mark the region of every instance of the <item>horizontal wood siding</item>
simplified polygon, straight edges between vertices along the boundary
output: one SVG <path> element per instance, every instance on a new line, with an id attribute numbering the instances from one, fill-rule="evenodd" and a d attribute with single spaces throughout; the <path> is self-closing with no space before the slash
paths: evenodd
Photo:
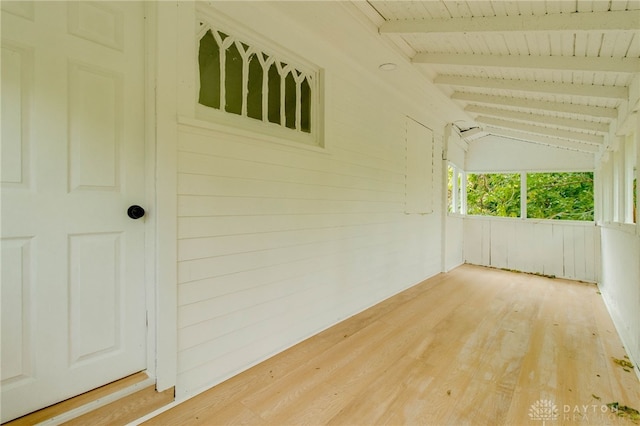
<path id="1" fill-rule="evenodd" d="M 327 152 L 292 147 L 237 134 L 233 131 L 215 130 L 185 122 L 179 126 L 178 179 L 178 346 L 178 398 L 216 383 L 440 271 L 441 161 L 434 161 L 434 213 L 423 215 L 405 215 L 405 121 L 410 112 L 383 88 L 365 83 L 354 73 L 331 73 L 328 91 Z M 441 141 L 435 138 L 436 158 L 441 150 Z"/>
<path id="2" fill-rule="evenodd" d="M 518 220 L 467 216 L 464 220 L 464 258 L 467 263 L 548 275 L 591 282 L 598 282 L 600 275 L 600 238 L 598 229 L 592 222 L 582 223 L 575 222 Z"/>

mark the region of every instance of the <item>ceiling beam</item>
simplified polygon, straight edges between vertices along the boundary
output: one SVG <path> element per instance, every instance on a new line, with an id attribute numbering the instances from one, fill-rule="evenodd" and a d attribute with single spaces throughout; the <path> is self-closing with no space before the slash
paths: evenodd
<path id="1" fill-rule="evenodd" d="M 567 130 L 552 128 L 516 122 L 490 117 L 480 116 L 476 118 L 476 122 L 496 127 L 537 134 L 558 138 L 574 140 L 587 144 L 603 145 L 604 141 L 604 136 L 584 133 Z"/>
<path id="2" fill-rule="evenodd" d="M 628 91 L 627 87 L 613 86 L 605 86 L 541 82 L 526 80 L 510 80 L 474 77 L 446 75 L 438 75 L 434 80 L 435 84 L 484 88 L 503 90 L 549 93 L 553 94 L 604 98 L 613 99 L 621 99 L 626 100 L 628 95 Z"/>
<path id="3" fill-rule="evenodd" d="M 619 116 L 617 109 L 604 107 L 562 103 L 519 98 L 515 98 L 500 96 L 463 92 L 455 92 L 451 95 L 451 99 L 476 103 L 498 105 L 520 108 L 532 109 L 573 114 L 610 119 L 615 119 Z"/>
<path id="4" fill-rule="evenodd" d="M 640 10 L 630 10 L 628 11 L 616 11 L 538 15 L 498 16 L 440 19 L 392 20 L 384 22 L 379 28 L 379 33 L 459 33 L 482 32 L 511 32 L 562 31 L 608 31 L 612 30 L 625 31 L 637 31 L 640 26 Z"/>
<path id="5" fill-rule="evenodd" d="M 547 56 L 487 55 L 475 54 L 471 55 L 465 54 L 448 54 L 419 52 L 412 58 L 412 62 L 418 64 L 435 64 L 467 66 L 538 69 L 601 72 L 635 73 L 640 71 L 640 58 L 617 58 L 562 56 Z"/>
<path id="6" fill-rule="evenodd" d="M 477 105 L 468 105 L 464 111 L 481 115 L 502 118 L 506 118 L 535 123 L 553 125 L 581 130 L 593 131 L 608 134 L 610 125 L 607 123 L 595 122 L 569 118 L 560 117 L 510 110 Z"/>
<path id="7" fill-rule="evenodd" d="M 585 152 L 594 153 L 599 152 L 600 148 L 595 145 L 582 143 L 577 141 L 560 139 L 539 135 L 535 135 L 501 128 L 486 127 L 485 131 L 493 135 L 540 144 Z"/>

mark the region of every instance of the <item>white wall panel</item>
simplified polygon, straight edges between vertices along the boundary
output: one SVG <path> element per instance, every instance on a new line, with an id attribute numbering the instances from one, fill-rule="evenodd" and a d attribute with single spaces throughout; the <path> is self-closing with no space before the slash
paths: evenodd
<path id="1" fill-rule="evenodd" d="M 429 129 L 411 118 L 407 117 L 406 122 L 406 169 L 405 207 L 407 213 L 419 213 L 424 214 L 433 212 L 433 165 L 434 161 L 433 150 L 433 132 Z"/>
<path id="2" fill-rule="evenodd" d="M 121 76 L 110 71 L 105 71 L 92 66 L 70 63 L 69 68 L 69 168 L 70 190 L 87 189 L 117 190 L 120 183 L 120 150 L 120 141 L 122 137 L 123 83 Z"/>
<path id="3" fill-rule="evenodd" d="M 123 284 L 121 274 L 122 237 L 119 233 L 71 235 L 69 241 L 69 330 L 70 337 L 69 360 L 71 365 L 102 354 L 120 349 L 123 323 L 120 308 L 121 288 Z"/>
<path id="4" fill-rule="evenodd" d="M 465 170 L 469 172 L 498 172 L 521 171 L 589 171 L 594 169 L 594 155 L 560 148 L 556 148 L 495 136 L 487 136 L 470 143 L 466 158 Z"/>
<path id="5" fill-rule="evenodd" d="M 631 226 L 625 227 L 606 226 L 601 228 L 602 238 L 602 277 L 600 289 L 618 332 L 634 365 L 638 365 L 640 361 L 640 261 L 640 237 Z"/>
<path id="6" fill-rule="evenodd" d="M 446 253 L 445 266 L 445 270 L 450 270 L 463 263 L 464 263 L 464 219 L 461 217 L 451 216 L 447 216 L 445 221 L 446 231 L 446 239 L 447 239 L 445 247 Z"/>
<path id="7" fill-rule="evenodd" d="M 542 221 L 466 216 L 464 220 L 464 254 L 465 262 L 469 263 L 586 281 L 596 283 L 599 279 L 599 235 L 593 222 Z"/>
<path id="8" fill-rule="evenodd" d="M 25 238 L 10 238 L 2 239 L 0 248 L 2 265 L 1 284 L 1 316 L 2 331 L 1 336 L 2 347 L 15 349 L 10 351 L 4 351 L 1 360 L 1 380 L 3 387 L 22 380 L 28 380 L 34 373 L 33 313 L 32 298 L 33 300 L 32 265 L 33 261 L 31 251 L 32 237 Z"/>
<path id="9" fill-rule="evenodd" d="M 466 153 L 464 147 L 467 142 L 463 142 L 459 135 L 456 131 L 452 130 L 448 138 L 447 152 L 446 159 L 461 168 L 464 168 L 465 164 L 465 159 Z"/>
<path id="10" fill-rule="evenodd" d="M 30 143 L 29 133 L 30 101 L 30 95 L 32 88 L 32 53 L 30 49 L 14 45 L 6 41 L 2 41 L 2 73 L 1 90 L 2 94 L 1 107 L 2 111 L 1 124 L 1 154 L 0 180 L 4 186 L 25 188 L 29 185 Z"/>
<path id="11" fill-rule="evenodd" d="M 419 166 L 433 166 L 432 181 L 424 180 L 430 214 L 405 214 L 405 194 L 407 116 L 434 129 L 441 129 L 444 123 L 434 123 L 412 92 L 384 82 L 380 75 L 354 67 L 352 62 L 305 28 L 294 41 L 283 32 L 280 41 L 300 55 L 324 67 L 326 86 L 325 150 L 292 146 L 230 127 L 212 126 L 185 116 L 180 120 L 178 142 L 178 370 L 177 397 L 184 396 L 216 383 L 440 271 L 442 264 L 441 248 L 442 206 L 441 136 L 428 134 L 427 148 Z M 228 12 L 243 9 L 242 22 L 253 22 L 272 37 L 280 35 L 283 22 L 265 20 L 256 9 L 246 10 L 243 5 L 222 4 Z M 462 245 L 462 221 L 459 225 L 459 253 Z M 312 40 L 302 49 L 294 49 L 303 40 Z M 411 87 L 422 84 L 417 74 Z"/>

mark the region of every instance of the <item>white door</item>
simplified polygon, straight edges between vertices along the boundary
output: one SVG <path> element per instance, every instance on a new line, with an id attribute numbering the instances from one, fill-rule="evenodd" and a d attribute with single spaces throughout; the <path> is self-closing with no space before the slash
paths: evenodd
<path id="1" fill-rule="evenodd" d="M 1 362 L 2 422 L 65 399 L 146 368 L 146 326 L 144 260 L 145 217 L 134 221 L 126 215 L 128 206 L 145 202 L 144 137 L 144 4 L 140 2 L 2 2 L 2 186 L 1 209 L 2 287 Z"/>

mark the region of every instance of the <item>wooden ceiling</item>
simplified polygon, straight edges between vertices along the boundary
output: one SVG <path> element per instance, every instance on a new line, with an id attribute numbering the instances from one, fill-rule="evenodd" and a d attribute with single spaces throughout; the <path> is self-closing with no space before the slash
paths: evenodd
<path id="1" fill-rule="evenodd" d="M 626 114 L 630 98 L 635 101 L 640 69 L 640 1 L 550 1 L 419 1 L 372 0 L 355 3 L 377 26 L 381 36 L 390 39 L 419 69 L 472 118 L 472 122 L 458 124 L 464 130 L 478 126 L 482 131 L 479 136 L 494 135 L 593 153 L 602 152 L 614 136 L 621 116 Z"/>

